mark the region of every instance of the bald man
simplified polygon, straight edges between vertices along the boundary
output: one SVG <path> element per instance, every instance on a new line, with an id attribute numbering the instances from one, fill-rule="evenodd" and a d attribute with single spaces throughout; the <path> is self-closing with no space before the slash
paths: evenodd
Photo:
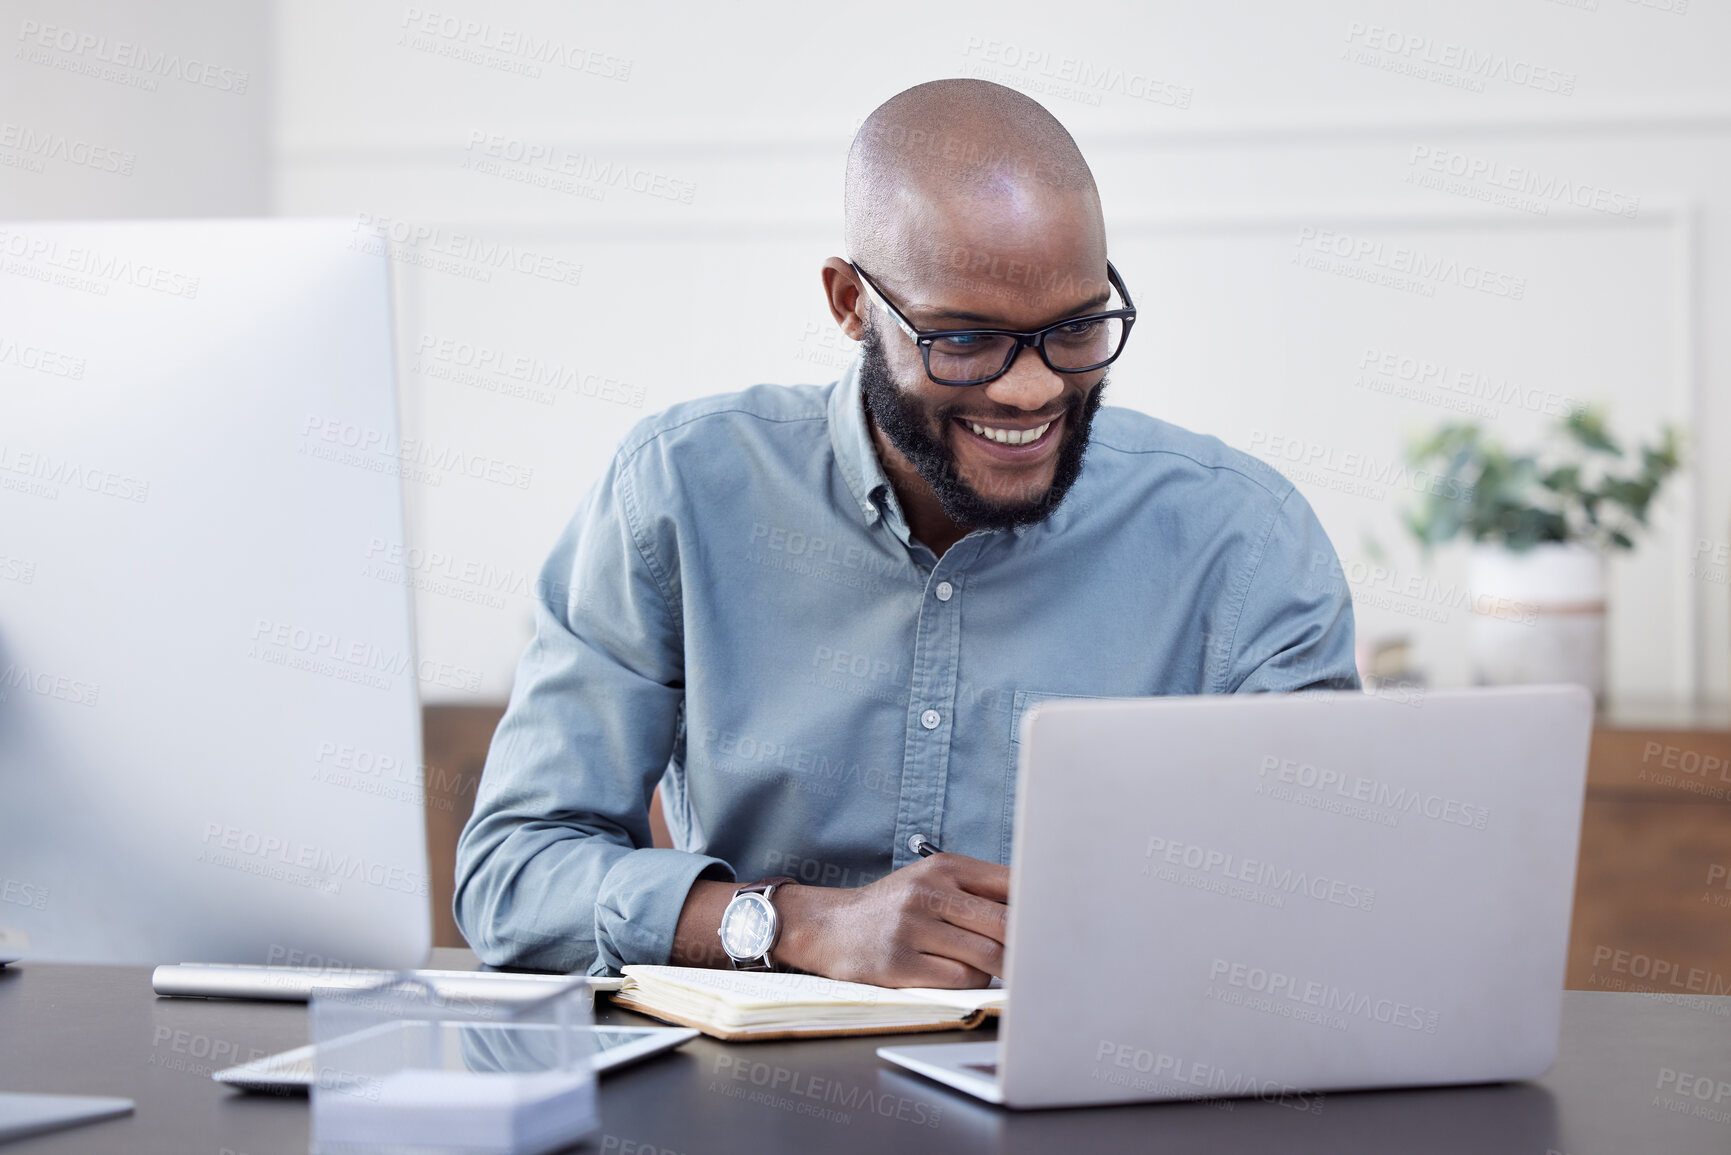
<path id="1" fill-rule="evenodd" d="M 1213 439 L 1102 402 L 1108 370 L 1136 323 L 1130 289 L 1112 264 L 1095 180 L 1069 133 L 1034 100 L 986 81 L 949 79 L 910 88 L 879 107 L 858 131 L 847 162 L 845 208 L 847 255 L 823 262 L 828 309 L 861 355 L 831 386 L 765 386 L 674 406 L 631 431 L 555 547 L 541 578 L 545 597 L 459 847 L 455 916 L 477 953 L 491 963 L 606 974 L 632 962 L 790 969 L 886 985 L 977 986 L 1002 973 L 1019 717 L 1042 699 L 1355 688 L 1352 612 L 1333 548 L 1306 502 L 1280 474 Z M 659 782 L 675 849 L 653 847 L 648 804 Z"/>

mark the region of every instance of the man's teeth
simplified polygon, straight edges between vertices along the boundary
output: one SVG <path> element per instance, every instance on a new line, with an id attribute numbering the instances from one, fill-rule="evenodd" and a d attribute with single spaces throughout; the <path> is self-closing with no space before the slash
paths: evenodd
<path id="1" fill-rule="evenodd" d="M 1050 422 L 1025 430 L 1016 430 L 986 427 L 977 423 L 968 422 L 969 428 L 977 435 L 1008 445 L 1019 445 L 1033 442 L 1043 435 L 1050 426 Z"/>

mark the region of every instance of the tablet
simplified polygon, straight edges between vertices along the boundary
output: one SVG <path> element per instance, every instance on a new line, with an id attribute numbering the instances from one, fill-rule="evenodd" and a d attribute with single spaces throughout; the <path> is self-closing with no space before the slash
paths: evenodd
<path id="1" fill-rule="evenodd" d="M 0 1142 L 131 1113 L 136 1105 L 130 1099 L 54 1094 L 0 1093 Z"/>
<path id="2" fill-rule="evenodd" d="M 307 1092 L 316 1079 L 315 1046 L 307 1045 L 213 1073 L 213 1079 L 241 1090 L 281 1094 Z M 592 1062 L 597 1076 L 677 1047 L 697 1036 L 699 1031 L 683 1028 L 603 1026 L 581 1028 L 591 1033 L 594 1044 Z"/>

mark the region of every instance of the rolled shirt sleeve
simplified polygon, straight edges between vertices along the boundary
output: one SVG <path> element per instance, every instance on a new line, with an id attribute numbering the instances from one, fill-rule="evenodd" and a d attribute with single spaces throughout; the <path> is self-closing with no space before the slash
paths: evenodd
<path id="1" fill-rule="evenodd" d="M 1238 618 L 1229 661 L 1221 668 L 1227 683 L 1216 688 L 1224 692 L 1281 692 L 1311 689 L 1358 689 L 1362 686 L 1356 668 L 1352 601 L 1336 552 L 1310 506 L 1296 489 L 1291 489 L 1276 510 L 1250 576 Z"/>
<path id="2" fill-rule="evenodd" d="M 685 673 L 675 573 L 662 558 L 636 512 L 629 459 L 622 453 L 590 492 L 552 551 L 537 584 L 534 636 L 518 668 L 511 699 L 490 747 L 473 813 L 459 840 L 454 914 L 477 955 L 489 964 L 608 974 L 628 963 L 665 963 L 687 891 L 700 875 L 730 880 L 734 872 L 721 858 L 652 847 L 649 802 L 679 739 Z"/>

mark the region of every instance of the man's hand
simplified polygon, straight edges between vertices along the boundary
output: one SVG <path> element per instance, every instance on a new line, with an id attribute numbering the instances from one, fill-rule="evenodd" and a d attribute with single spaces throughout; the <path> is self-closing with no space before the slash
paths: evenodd
<path id="1" fill-rule="evenodd" d="M 837 979 L 894 987 L 982 987 L 994 976 L 1002 976 L 1008 911 L 1009 867 L 956 854 L 940 853 L 913 863 L 863 888 L 835 888 L 783 885 L 773 899 L 783 923 L 781 939 L 771 956 L 779 963 Z"/>

